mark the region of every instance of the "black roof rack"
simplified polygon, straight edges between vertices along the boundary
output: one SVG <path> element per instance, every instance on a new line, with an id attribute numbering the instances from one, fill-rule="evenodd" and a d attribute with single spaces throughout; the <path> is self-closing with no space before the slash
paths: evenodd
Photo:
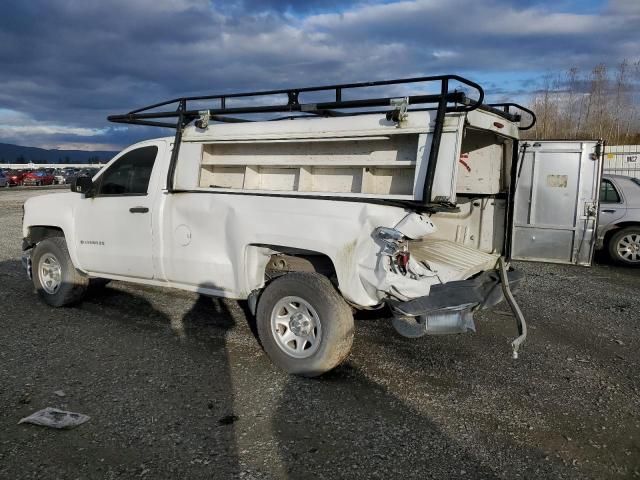
<path id="1" fill-rule="evenodd" d="M 371 110 L 377 107 L 384 108 L 394 107 L 400 96 L 344 99 L 342 94 L 348 90 L 362 89 L 374 87 L 415 84 L 425 84 L 438 87 L 439 93 L 431 94 L 419 94 L 406 96 L 409 111 L 436 111 L 434 131 L 423 193 L 424 203 L 429 202 L 445 117 L 447 112 L 468 112 L 479 108 L 490 111 L 512 121 L 520 121 L 520 115 L 510 112 L 511 106 L 531 114 L 535 123 L 535 116 L 530 110 L 515 104 L 504 104 L 484 105 L 484 91 L 479 84 L 458 75 L 440 75 L 367 82 L 225 94 L 183 97 L 168 100 L 133 110 L 125 114 L 108 116 L 110 122 L 159 127 L 176 128 L 175 142 L 171 157 L 167 181 L 168 192 L 175 192 L 173 179 L 184 127 L 195 119 L 207 117 L 209 121 L 224 122 L 242 122 L 264 120 L 265 113 L 294 113 L 306 116 L 347 116 L 369 114 L 377 112 L 391 114 L 393 110 Z M 332 99 L 328 101 L 303 103 L 301 97 L 312 92 L 332 92 Z M 227 106 L 229 99 L 251 99 L 255 101 L 271 97 L 269 102 L 235 106 Z M 217 103 L 209 108 L 191 108 L 194 102 L 211 101 Z M 451 83 L 456 83 L 476 94 L 470 97 L 465 91 L 455 89 L 450 91 Z M 287 95 L 287 103 L 275 103 L 283 95 Z M 254 115 L 254 119 L 238 118 L 233 115 Z M 291 115 L 271 120 L 290 119 Z"/>
<path id="2" fill-rule="evenodd" d="M 343 93 L 347 90 L 361 89 L 371 87 L 414 84 L 441 84 L 437 94 L 409 96 L 409 106 L 431 105 L 434 110 L 442 99 L 446 100 L 448 111 L 462 111 L 475 109 L 484 100 L 484 92 L 480 85 L 457 75 L 445 75 L 441 76 L 419 77 L 379 81 L 331 85 L 212 95 L 181 97 L 142 107 L 122 115 L 114 115 L 107 117 L 110 122 L 137 124 L 175 128 L 177 125 L 155 120 L 182 117 L 187 123 L 200 116 L 205 109 L 189 109 L 189 103 L 211 101 L 217 104 L 206 109 L 215 121 L 239 121 L 227 115 L 301 112 L 324 115 L 341 114 L 335 110 L 348 110 L 350 115 L 372 113 L 364 108 L 375 107 L 389 107 L 391 100 L 398 97 L 369 98 L 350 100 L 343 99 Z M 332 92 L 334 97 L 332 101 L 303 103 L 301 97 L 312 92 Z M 226 105 L 230 99 L 250 99 L 257 100 L 261 97 L 272 97 L 264 104 L 233 106 Z M 449 91 L 449 84 L 452 80 L 477 92 L 476 98 L 470 98 L 462 91 Z M 273 97 L 287 95 L 287 103 L 275 103 Z M 153 111 L 161 107 L 168 107 L 175 104 L 176 109 L 165 111 Z"/>
<path id="3" fill-rule="evenodd" d="M 533 111 L 516 103 L 494 103 L 490 104 L 486 104 L 479 107 L 481 109 L 490 111 L 506 117 L 512 119 L 513 121 L 520 122 L 522 117 L 521 113 L 511 113 L 511 107 L 525 113 L 530 117 L 529 123 L 525 126 L 520 125 L 518 129 L 522 131 L 531 129 L 536 123 L 536 116 Z"/>

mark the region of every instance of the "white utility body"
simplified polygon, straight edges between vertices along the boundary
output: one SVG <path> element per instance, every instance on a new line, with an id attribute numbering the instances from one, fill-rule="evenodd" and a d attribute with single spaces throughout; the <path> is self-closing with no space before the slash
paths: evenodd
<path id="1" fill-rule="evenodd" d="M 395 328 L 407 337 L 428 333 L 458 333 L 474 329 L 472 311 L 498 303 L 508 285 L 502 257 L 508 256 L 513 170 L 517 162 L 519 118 L 479 104 L 453 109 L 440 102 L 437 109 L 410 111 L 410 98 L 390 100 L 390 110 L 343 116 L 336 113 L 271 120 L 214 122 L 213 109 L 179 116 L 178 135 L 137 143 L 114 157 L 93 179 L 78 179 L 70 192 L 33 197 L 26 202 L 23 228 L 25 261 L 37 289 L 46 301 L 56 307 L 76 302 L 93 277 L 191 290 L 207 295 L 247 300 L 257 317 L 262 345 L 274 362 L 293 373 L 316 376 L 340 363 L 347 355 L 353 333 L 352 309 L 391 308 Z M 133 111 L 124 123 L 147 123 L 151 117 L 136 117 Z M 520 277 L 510 272 L 512 283 Z"/>

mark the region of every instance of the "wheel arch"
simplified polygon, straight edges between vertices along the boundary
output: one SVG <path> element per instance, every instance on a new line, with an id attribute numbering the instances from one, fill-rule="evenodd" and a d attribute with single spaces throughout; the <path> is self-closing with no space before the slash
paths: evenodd
<path id="1" fill-rule="evenodd" d="M 31 225 L 26 228 L 26 234 L 23 239 L 22 250 L 24 251 L 33 248 L 38 243 L 48 238 L 57 237 L 63 237 L 66 243 L 70 258 L 75 268 L 79 269 L 78 259 L 76 255 L 76 250 L 70 242 L 67 233 L 63 227 L 52 225 Z"/>
<path id="2" fill-rule="evenodd" d="M 260 292 L 274 279 L 286 274 L 295 272 L 318 273 L 328 278 L 338 290 L 338 274 L 334 260 L 325 252 L 295 248 L 283 245 L 271 244 L 251 244 L 246 247 L 245 262 L 246 267 L 245 276 L 251 310 L 254 314 Z"/>
<path id="3" fill-rule="evenodd" d="M 610 227 L 606 232 L 603 239 L 603 248 L 608 248 L 609 240 L 610 242 L 611 237 L 615 234 L 621 229 L 629 227 L 640 227 L 640 221 L 624 221 L 615 224 Z"/>
<path id="4" fill-rule="evenodd" d="M 34 225 L 28 227 L 27 236 L 24 238 L 23 249 L 30 248 L 45 239 L 53 237 L 58 237 L 60 236 L 66 238 L 65 232 L 61 227 L 46 225 Z"/>

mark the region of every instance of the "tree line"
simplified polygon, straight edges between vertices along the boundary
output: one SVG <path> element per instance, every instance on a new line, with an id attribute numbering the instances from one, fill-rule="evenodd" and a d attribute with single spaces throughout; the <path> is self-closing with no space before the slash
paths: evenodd
<path id="1" fill-rule="evenodd" d="M 543 78 L 542 87 L 534 94 L 530 106 L 537 116 L 537 123 L 531 130 L 524 132 L 526 137 L 532 139 L 604 139 L 611 145 L 640 144 L 640 60 L 632 63 L 625 60 L 612 69 L 603 64 L 596 65 L 591 71 L 583 71 L 577 68 L 572 68 L 560 74 L 548 74 Z"/>

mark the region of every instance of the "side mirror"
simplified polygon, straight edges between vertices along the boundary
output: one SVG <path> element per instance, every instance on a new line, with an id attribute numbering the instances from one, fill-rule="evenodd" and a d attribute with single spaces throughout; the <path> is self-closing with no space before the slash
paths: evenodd
<path id="1" fill-rule="evenodd" d="M 84 176 L 80 176 L 73 179 L 71 183 L 71 187 L 70 188 L 72 192 L 81 193 L 88 197 L 90 196 L 93 188 L 93 183 L 91 177 Z"/>

